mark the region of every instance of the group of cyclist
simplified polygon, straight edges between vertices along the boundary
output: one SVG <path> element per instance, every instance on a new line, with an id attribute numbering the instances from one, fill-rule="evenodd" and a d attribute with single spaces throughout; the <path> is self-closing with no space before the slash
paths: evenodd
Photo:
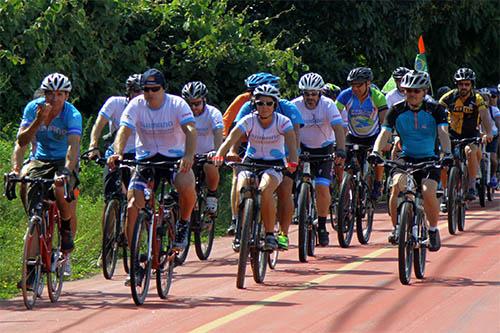
<path id="1" fill-rule="evenodd" d="M 196 201 L 195 178 L 192 168 L 196 154 L 207 154 L 212 161 L 203 166 L 208 189 L 206 210 L 217 215 L 218 202 L 219 168 L 225 161 L 241 160 L 270 166 L 260 174 L 261 212 L 265 232 L 264 249 L 270 251 L 278 249 L 287 250 L 289 246 L 288 232 L 294 215 L 294 183 L 301 153 L 316 155 L 332 154 L 332 159 L 311 166 L 315 187 L 319 245 L 328 246 L 329 238 L 326 223 L 331 203 L 331 183 L 335 178 L 341 183 L 346 159 L 351 158 L 346 145 L 361 145 L 374 147 L 367 160 L 374 166 L 375 176 L 370 195 L 375 201 L 383 194 L 384 154 L 392 150 L 391 158 L 407 164 L 439 159 L 444 167 L 453 164 L 451 139 L 481 137 L 491 154 L 497 152 L 500 111 L 496 108 L 498 89 L 475 90 L 476 76 L 471 69 L 461 68 L 453 75 L 456 88 L 444 93 L 437 102 L 430 95 L 430 79 L 427 73 L 400 67 L 392 73 L 397 87 L 385 96 L 373 83 L 373 74 L 371 68 L 359 67 L 349 71 L 346 90 L 330 83 L 325 83 L 321 75 L 313 73 L 304 74 L 297 83 L 301 95 L 290 101 L 280 97 L 280 77 L 263 72 L 250 75 L 245 81 L 247 90 L 231 103 L 224 115 L 215 107 L 207 103 L 208 88 L 200 81 L 189 82 L 182 88 L 182 98 L 165 92 L 166 82 L 162 71 L 152 68 L 141 74 L 133 74 L 126 81 L 126 97 L 111 96 L 102 107 L 92 129 L 89 149 L 91 158 L 100 157 L 99 142 L 105 126 L 109 126 L 109 146 L 105 153 L 107 164 L 104 177 L 104 192 L 106 200 L 122 185 L 127 192 L 126 239 L 131 240 L 138 213 L 145 205 L 144 193 L 152 176 L 156 187 L 161 178 L 167 178 L 178 192 L 180 213 L 173 244 L 174 249 L 180 251 L 188 244 L 189 222 Z M 68 100 L 72 87 L 70 80 L 62 74 L 54 73 L 44 78 L 41 85 L 43 96 L 32 101 L 25 107 L 12 160 L 12 172 L 17 175 L 57 179 L 54 194 L 61 217 L 61 250 L 66 253 L 73 251 L 76 229 L 76 199 L 69 203 L 65 200 L 60 179 L 67 178 L 73 188 L 77 188 L 82 120 L 80 112 Z M 446 188 L 446 168 L 419 173 L 415 178 L 421 183 L 425 213 L 429 222 L 429 250 L 439 251 L 440 238 L 437 226 L 440 206 L 436 194 L 439 182 Z M 239 251 L 238 221 L 239 193 L 249 182 L 249 170 L 241 167 L 234 169 L 231 196 L 232 221 L 227 233 L 234 235 L 233 250 Z M 405 177 L 394 170 L 388 204 L 393 226 L 389 241 L 395 243 L 397 224 L 397 197 L 406 185 Z M 123 159 L 157 162 L 164 161 L 179 161 L 178 171 L 140 166 L 120 177 L 115 166 Z M 481 154 L 476 143 L 466 146 L 467 165 L 470 177 L 467 194 L 468 201 L 476 198 L 475 179 Z M 26 210 L 29 214 L 36 199 L 28 186 Z M 31 142 L 32 148 L 29 164 L 23 168 L 24 153 Z M 496 156 L 492 156 L 493 171 L 497 170 Z M 494 171 L 490 181 L 495 187 L 497 182 Z M 283 166 L 285 171 L 281 172 L 271 166 Z M 275 234 L 275 225 L 278 220 L 280 232 Z"/>

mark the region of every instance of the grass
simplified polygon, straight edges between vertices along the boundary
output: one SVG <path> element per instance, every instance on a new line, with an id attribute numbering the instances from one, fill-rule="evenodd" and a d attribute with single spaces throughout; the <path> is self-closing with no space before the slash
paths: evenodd
<path id="1" fill-rule="evenodd" d="M 79 279 L 101 272 L 97 265 L 97 261 L 101 248 L 101 221 L 104 202 L 102 194 L 103 185 L 101 168 L 92 164 L 82 164 L 80 175 L 81 189 L 77 210 L 78 222 L 78 228 L 75 240 L 75 249 L 71 255 L 72 265 L 72 279 Z M 0 199 L 0 211 L 3 217 L 0 223 L 0 284 L 0 299 L 12 298 L 20 293 L 16 286 L 21 274 L 21 260 L 23 244 L 23 237 L 27 224 L 27 218 L 19 198 L 9 202 L 3 195 Z M 229 170 L 221 171 L 221 184 L 219 188 L 219 215 L 216 226 L 216 235 L 219 236 L 225 233 L 231 219 L 230 198 L 231 174 Z M 2 174 L 10 171 L 10 157 L 13 145 L 12 141 L 0 140 L 0 170 Z"/>

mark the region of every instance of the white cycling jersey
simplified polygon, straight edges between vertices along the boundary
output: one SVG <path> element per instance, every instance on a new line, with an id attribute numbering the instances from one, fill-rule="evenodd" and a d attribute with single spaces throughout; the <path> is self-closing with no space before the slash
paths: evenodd
<path id="1" fill-rule="evenodd" d="M 136 159 L 144 159 L 159 154 L 168 157 L 183 157 L 185 152 L 185 135 L 181 126 L 190 123 L 195 123 L 193 114 L 189 106 L 181 97 L 169 94 L 165 94 L 163 105 L 157 109 L 152 109 L 148 106 L 143 94 L 138 96 L 129 102 L 121 118 L 120 126 L 126 126 L 136 131 L 135 147 L 136 149 Z"/>
<path id="2" fill-rule="evenodd" d="M 306 107 L 302 96 L 292 99 L 292 103 L 296 105 L 300 112 L 304 121 L 304 126 L 300 130 L 300 140 L 303 145 L 309 148 L 321 148 L 335 143 L 335 136 L 332 127 L 334 125 L 346 125 L 334 101 L 327 97 L 321 96 L 317 106 L 314 110 L 311 110 Z"/>
<path id="3" fill-rule="evenodd" d="M 215 150 L 214 139 L 214 131 L 223 128 L 222 116 L 221 111 L 214 107 L 210 105 L 206 105 L 204 111 L 199 116 L 195 116 L 197 135 L 197 140 L 196 153 L 201 154 L 209 152 Z"/>
<path id="4" fill-rule="evenodd" d="M 109 124 L 109 129 L 110 133 L 115 133 L 118 131 L 120 124 L 120 119 L 125 109 L 129 102 L 128 97 L 118 96 L 113 96 L 108 98 L 98 113 L 108 120 Z M 126 153 L 131 153 L 135 152 L 135 130 L 127 141 L 124 151 Z"/>
<path id="5" fill-rule="evenodd" d="M 285 156 L 285 144 L 284 135 L 289 131 L 293 130 L 293 126 L 289 118 L 278 113 L 274 112 L 273 115 L 273 122 L 269 127 L 263 128 L 259 121 L 257 112 L 252 112 L 252 113 L 244 117 L 236 124 L 236 128 L 238 128 L 248 136 L 248 144 L 245 156 L 253 159 L 274 160 L 284 160 Z"/>
<path id="6" fill-rule="evenodd" d="M 387 107 L 390 108 L 395 104 L 405 99 L 405 95 L 396 88 L 394 88 L 394 89 L 388 92 L 386 96 Z"/>

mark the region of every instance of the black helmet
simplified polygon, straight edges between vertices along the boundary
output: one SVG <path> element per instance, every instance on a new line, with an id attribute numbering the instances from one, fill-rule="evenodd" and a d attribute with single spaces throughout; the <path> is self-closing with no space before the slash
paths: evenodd
<path id="1" fill-rule="evenodd" d="M 133 92 L 137 92 L 142 90 L 141 82 L 142 76 L 141 74 L 133 74 L 129 76 L 126 81 L 126 89 L 127 93 Z"/>
<path id="2" fill-rule="evenodd" d="M 335 98 L 340 94 L 341 90 L 337 85 L 330 83 L 326 83 L 322 88 L 321 90 L 324 96 L 331 98 Z"/>
<path id="3" fill-rule="evenodd" d="M 355 83 L 361 83 L 374 80 L 373 79 L 373 74 L 371 68 L 365 67 L 359 67 L 351 70 L 347 78 L 347 82 L 348 84 Z"/>
<path id="4" fill-rule="evenodd" d="M 442 86 L 437 89 L 436 96 L 437 100 L 438 100 L 445 94 L 451 90 L 451 88 L 447 86 Z"/>
<path id="5" fill-rule="evenodd" d="M 402 79 L 403 76 L 411 70 L 405 67 L 398 67 L 393 71 L 392 76 L 395 79 Z"/>
<path id="6" fill-rule="evenodd" d="M 473 86 L 475 84 L 476 76 L 475 72 L 472 69 L 468 68 L 459 68 L 454 75 L 454 78 L 455 84 L 460 81 L 466 80 L 470 80 L 472 83 Z"/>

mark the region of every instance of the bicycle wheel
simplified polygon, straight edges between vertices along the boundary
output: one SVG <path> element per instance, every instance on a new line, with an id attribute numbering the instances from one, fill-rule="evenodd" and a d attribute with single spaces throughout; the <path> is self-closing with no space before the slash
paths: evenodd
<path id="1" fill-rule="evenodd" d="M 345 172 L 344 174 L 344 178 L 341 185 L 337 216 L 337 233 L 339 245 L 344 248 L 349 247 L 353 234 L 355 206 L 356 199 L 353 178 L 349 173 Z"/>
<path id="2" fill-rule="evenodd" d="M 249 254 L 249 249 L 252 226 L 254 222 L 254 199 L 250 198 L 245 198 L 244 201 L 243 209 L 239 217 L 240 224 L 241 228 L 241 233 L 239 255 L 237 276 L 236 285 L 238 289 L 243 289 L 244 285 L 246 269 L 247 262 Z"/>
<path id="3" fill-rule="evenodd" d="M 66 263 L 63 257 L 60 249 L 61 241 L 58 220 L 57 222 L 58 216 L 49 210 L 50 217 L 47 213 L 44 223 L 46 226 L 46 239 L 51 241 L 49 245 L 51 248 L 51 269 L 47 273 L 47 286 L 49 298 L 53 303 L 59 299 L 63 284 L 63 279 L 64 267 Z M 50 224 L 50 219 L 52 219 L 52 227 Z"/>
<path id="4" fill-rule="evenodd" d="M 264 251 L 262 246 L 265 238 L 265 231 L 260 221 L 256 221 L 253 227 L 256 229 L 254 235 L 256 235 L 254 240 L 255 242 L 254 246 L 250 250 L 250 255 L 251 265 L 254 281 L 257 283 L 263 283 L 265 277 L 268 264 L 267 261 L 269 253 Z"/>
<path id="5" fill-rule="evenodd" d="M 493 190 L 492 189 L 488 184 L 487 189 L 487 199 L 490 203 L 492 200 L 492 194 Z"/>
<path id="6" fill-rule="evenodd" d="M 461 187 L 462 185 L 458 167 L 453 166 L 450 171 L 448 179 L 448 190 L 447 207 L 448 227 L 449 233 L 453 235 L 456 234 L 457 227 L 460 216 L 461 196 Z"/>
<path id="7" fill-rule="evenodd" d="M 413 256 L 415 275 L 419 279 L 424 279 L 426 260 L 426 256 L 427 248 L 426 243 L 428 240 L 428 233 L 427 228 L 425 224 L 425 216 L 421 213 L 417 215 L 417 223 L 416 221 L 417 228 L 417 240 L 418 246 L 414 248 Z"/>
<path id="8" fill-rule="evenodd" d="M 268 263 L 270 269 L 275 269 L 275 267 L 276 267 L 279 255 L 279 250 L 277 249 L 273 251 L 268 253 L 267 263 Z M 276 221 L 275 228 L 274 230 L 275 234 L 279 234 L 280 230 L 280 228 L 279 221 Z"/>
<path id="9" fill-rule="evenodd" d="M 298 225 L 299 237 L 298 242 L 299 254 L 299 258 L 300 262 L 307 262 L 308 238 L 309 234 L 308 232 L 309 220 L 311 216 L 310 207 L 310 203 L 311 199 L 310 194 L 310 184 L 306 183 L 302 183 L 300 188 L 297 207 L 298 207 Z"/>
<path id="10" fill-rule="evenodd" d="M 486 191 L 486 185 L 487 187 L 486 180 L 486 176 L 487 178 L 486 171 L 486 167 L 484 159 L 482 159 L 480 163 L 480 176 L 477 188 L 478 188 L 478 192 L 479 202 L 481 207 L 485 207 Z"/>
<path id="11" fill-rule="evenodd" d="M 467 167 L 465 167 L 462 174 L 462 179 L 461 192 L 462 192 L 460 204 L 459 217 L 457 225 L 458 230 L 460 231 L 464 231 L 465 229 L 465 217 L 466 203 L 464 198 L 465 198 L 466 187 L 468 186 L 469 181 L 469 177 Z"/>
<path id="12" fill-rule="evenodd" d="M 404 202 L 401 207 L 398 216 L 400 229 L 399 230 L 398 259 L 399 280 L 402 284 L 407 285 L 410 283 L 413 257 L 414 243 L 412 237 L 412 229 L 414 213 L 412 204 L 408 202 Z"/>
<path id="13" fill-rule="evenodd" d="M 193 229 L 194 235 L 195 250 L 197 255 L 200 260 L 207 260 L 210 254 L 213 244 L 215 233 L 215 218 L 213 215 L 206 213 L 206 201 L 204 196 L 199 198 L 198 204 L 199 210 L 193 214 L 196 220 L 195 225 Z"/>
<path id="14" fill-rule="evenodd" d="M 106 279 L 112 279 L 115 270 L 117 259 L 117 251 L 118 247 L 117 236 L 117 226 L 120 222 L 120 203 L 118 199 L 111 199 L 107 204 L 105 209 L 102 242 L 102 264 L 103 274 Z"/>
<path id="15" fill-rule="evenodd" d="M 340 194 L 340 185 L 338 182 L 336 177 L 333 177 L 333 179 L 330 187 L 331 201 L 329 209 L 330 215 L 330 220 L 332 228 L 336 231 L 337 229 L 337 215 L 336 217 L 337 212 Z"/>
<path id="16" fill-rule="evenodd" d="M 151 274 L 151 258 L 148 257 L 150 227 L 151 221 L 146 212 L 141 210 L 135 224 L 133 236 L 132 240 L 130 270 L 130 283 L 133 300 L 136 305 L 142 305 L 144 302 L 148 292 Z"/>
<path id="17" fill-rule="evenodd" d="M 308 220 L 309 224 L 308 225 L 307 233 L 308 231 L 307 240 L 307 255 L 310 256 L 314 256 L 315 254 L 315 248 L 317 243 L 318 233 L 318 227 L 317 223 L 312 222 L 315 221 L 317 222 L 317 215 L 314 207 L 311 202 L 310 206 L 309 211 L 311 214 Z"/>
<path id="18" fill-rule="evenodd" d="M 30 221 L 25 234 L 24 241 L 22 267 L 22 276 L 21 283 L 23 299 L 25 305 L 27 309 L 32 309 L 36 302 L 38 296 L 37 291 L 39 290 L 39 286 L 42 280 L 42 259 L 39 252 L 39 246 L 38 242 L 39 238 L 39 229 L 36 224 Z M 32 251 L 32 247 L 36 249 L 36 251 Z M 32 252 L 37 253 L 33 256 Z"/>
<path id="19" fill-rule="evenodd" d="M 172 240 L 168 231 L 168 227 L 166 223 L 162 223 L 162 224 L 157 230 L 157 236 L 159 244 L 158 264 L 158 268 L 156 271 L 156 282 L 157 292 L 160 298 L 165 299 L 168 295 L 172 282 L 174 271 L 175 262 L 175 258 L 176 254 L 172 250 Z M 175 225 L 175 221 L 171 221 L 171 225 Z"/>
<path id="20" fill-rule="evenodd" d="M 358 192 L 359 193 L 358 197 L 359 197 L 358 213 L 356 215 L 356 232 L 358 240 L 361 244 L 368 244 L 371 235 L 373 224 L 373 220 L 375 208 L 375 201 L 371 200 L 368 194 L 372 192 L 374 177 L 373 172 L 369 172 L 365 178 L 366 184 L 365 182 Z"/>

